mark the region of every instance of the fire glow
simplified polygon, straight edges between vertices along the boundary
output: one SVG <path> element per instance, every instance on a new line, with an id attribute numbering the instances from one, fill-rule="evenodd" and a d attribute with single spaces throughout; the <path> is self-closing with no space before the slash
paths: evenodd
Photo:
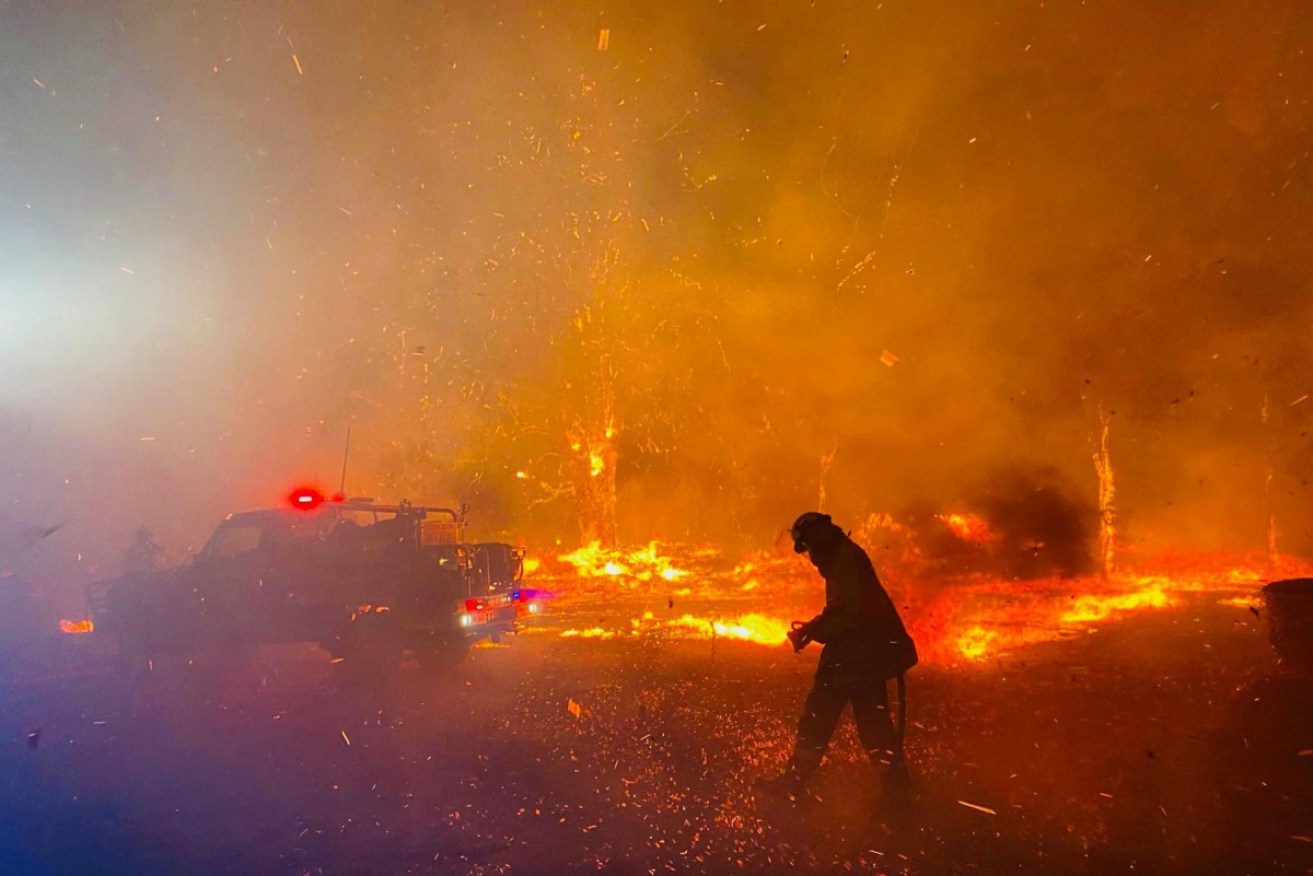
<path id="1" fill-rule="evenodd" d="M 936 515 L 937 519 L 945 523 L 957 538 L 975 544 L 985 544 L 993 541 L 997 538 L 984 519 L 974 514 L 949 513 Z"/>
<path id="2" fill-rule="evenodd" d="M 676 567 L 671 559 L 660 554 L 657 542 L 653 541 L 647 547 L 631 551 L 603 548 L 598 540 L 593 542 L 571 553 L 559 556 L 558 560 L 573 567 L 579 576 L 585 578 L 615 578 L 630 582 L 648 582 L 658 578 L 668 582 L 675 581 L 687 575 L 686 571 Z"/>
<path id="3" fill-rule="evenodd" d="M 900 607 L 926 664 L 941 665 L 986 663 L 1022 647 L 1077 635 L 1135 614 L 1178 609 L 1188 594 L 1207 592 L 1229 597 L 1227 604 L 1250 606 L 1255 590 L 1267 576 L 1263 561 L 1240 557 L 1216 557 L 1187 565 L 1165 560 L 1166 571 L 1138 575 L 1125 570 L 1113 574 L 1023 581 L 976 576 L 945 581 L 907 581 L 893 569 L 885 582 Z M 627 626 L 622 619 L 612 625 L 561 630 L 562 637 L 597 640 L 654 637 L 676 640 L 719 639 L 776 647 L 784 645 L 790 621 L 819 613 L 824 594 L 813 569 L 793 556 L 757 555 L 730 565 L 713 548 L 687 548 L 651 542 L 645 548 L 605 550 L 595 543 L 557 558 L 559 564 L 545 571 L 589 588 L 617 586 L 615 607 L 622 605 L 624 592 L 648 600 L 658 597 L 667 601 L 672 614 L 659 618 L 652 609 L 635 606 Z M 964 532 L 986 539 L 989 527 L 963 517 Z M 1292 560 L 1283 573 L 1296 573 L 1304 565 Z M 663 586 L 680 578 L 678 589 Z"/>

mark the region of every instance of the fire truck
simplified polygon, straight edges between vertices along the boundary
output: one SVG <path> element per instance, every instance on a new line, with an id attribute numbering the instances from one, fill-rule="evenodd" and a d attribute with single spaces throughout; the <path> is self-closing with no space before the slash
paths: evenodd
<path id="1" fill-rule="evenodd" d="M 369 499 L 328 498 L 312 488 L 294 490 L 285 507 L 231 514 L 217 527 L 200 552 L 181 566 L 160 571 L 137 572 L 91 586 L 89 601 L 95 633 L 116 634 L 122 665 L 137 672 L 161 655 L 192 655 L 211 648 L 230 652 L 268 644 L 317 643 L 346 669 L 387 670 L 411 656 L 423 666 L 450 667 L 463 660 L 470 646 L 482 639 L 498 641 L 542 609 L 542 594 L 523 586 L 523 551 L 505 543 L 468 543 L 465 538 L 466 508 L 426 507 L 406 503 L 382 504 Z"/>

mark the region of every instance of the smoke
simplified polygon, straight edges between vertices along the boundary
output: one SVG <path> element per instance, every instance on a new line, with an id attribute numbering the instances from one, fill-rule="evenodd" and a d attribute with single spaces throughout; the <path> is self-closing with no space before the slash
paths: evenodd
<path id="1" fill-rule="evenodd" d="M 1029 579 L 1076 576 L 1093 572 L 1097 565 L 1093 552 L 1098 522 L 1097 507 L 1082 498 L 1055 472 L 1012 471 L 998 474 L 973 487 L 974 494 L 957 504 L 956 520 L 937 506 L 922 501 L 902 511 L 893 523 L 902 527 L 912 551 L 903 562 L 933 577 L 987 574 L 1006 579 Z M 973 529 L 964 531 L 964 523 Z"/>
<path id="2" fill-rule="evenodd" d="M 1313 550 L 1305 477 L 1310 390 L 1307 123 L 1300 4 L 1233 2 L 1182 9 L 1175 3 L 1046 4 L 688 4 L 654 11 L 629 2 L 594 10 L 563 3 L 262 6 L 220 2 L 185 10 L 123 1 L 74 18 L 22 3 L 0 10 L 0 229 L 0 413 L 6 441 L 2 484 L 21 518 L 69 522 L 62 545 L 109 565 L 140 523 L 181 554 L 225 512 L 275 502 L 294 481 L 337 482 L 347 425 L 354 431 L 347 492 L 421 501 L 470 501 L 483 532 L 575 542 L 599 507 L 589 460 L 605 459 L 619 538 L 671 537 L 760 543 L 822 496 L 839 521 L 910 507 L 978 507 L 1017 549 L 1003 567 L 1018 575 L 1080 570 L 1096 482 L 1090 455 L 1098 408 L 1108 409 L 1123 536 L 1139 550 L 1262 547 L 1270 511 L 1286 551 Z M 1001 477 L 1011 484 L 987 502 L 968 486 Z"/>

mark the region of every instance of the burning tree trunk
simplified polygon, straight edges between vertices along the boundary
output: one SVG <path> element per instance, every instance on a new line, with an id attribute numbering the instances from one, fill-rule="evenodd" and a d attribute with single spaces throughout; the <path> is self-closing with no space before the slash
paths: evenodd
<path id="1" fill-rule="evenodd" d="M 1115 527 L 1115 484 L 1108 443 L 1110 421 L 1106 412 L 1100 407 L 1099 412 L 1100 431 L 1093 454 L 1093 460 L 1098 479 L 1098 503 L 1100 519 L 1099 532 L 1099 554 L 1102 574 L 1105 578 L 1110 577 L 1114 569 L 1116 532 Z"/>
<path id="2" fill-rule="evenodd" d="M 1261 418 L 1264 434 L 1264 508 L 1266 516 L 1266 564 L 1269 575 L 1274 568 L 1277 554 L 1277 531 L 1272 499 L 1272 488 L 1274 473 L 1272 462 L 1271 441 L 1269 434 L 1269 400 L 1265 392 L 1261 413 Z"/>
<path id="3" fill-rule="evenodd" d="M 616 505 L 616 465 L 617 455 L 613 440 L 616 434 L 614 406 L 614 375 L 609 355 L 599 354 L 596 380 L 584 389 L 583 414 L 586 419 L 576 420 L 568 436 L 572 453 L 571 476 L 577 500 L 582 541 L 586 544 L 595 541 L 608 548 L 617 544 Z"/>
<path id="4" fill-rule="evenodd" d="M 572 448 L 577 447 L 580 458 L 575 467 L 579 471 L 575 483 L 577 493 L 581 536 L 584 543 L 597 541 L 604 547 L 614 547 L 617 543 L 615 459 L 616 455 L 607 432 L 582 444 L 572 444 Z"/>

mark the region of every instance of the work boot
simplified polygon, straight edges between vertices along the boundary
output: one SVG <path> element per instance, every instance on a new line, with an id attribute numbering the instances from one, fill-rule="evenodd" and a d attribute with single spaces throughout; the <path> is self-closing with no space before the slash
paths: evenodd
<path id="1" fill-rule="evenodd" d="M 797 802 L 802 796 L 805 784 L 805 777 L 795 770 L 787 768 L 784 772 L 772 778 L 759 777 L 754 784 L 755 792 L 777 799 L 793 802 Z"/>
<path id="2" fill-rule="evenodd" d="M 794 803 L 798 802 L 803 795 L 806 782 L 819 765 L 822 754 L 809 750 L 796 750 L 790 758 L 781 774 L 770 779 L 762 778 L 757 779 L 755 786 L 758 792 Z"/>
<path id="3" fill-rule="evenodd" d="M 889 765 L 882 775 L 880 791 L 880 801 L 882 805 L 906 806 L 911 802 L 912 780 L 905 763 L 900 759 Z"/>
<path id="4" fill-rule="evenodd" d="M 880 785 L 875 808 L 872 814 L 873 820 L 887 829 L 903 827 L 912 814 L 913 798 L 911 777 L 905 763 L 900 757 L 887 765 L 876 764 L 881 773 Z"/>
<path id="5" fill-rule="evenodd" d="M 819 766 L 824 756 L 824 751 L 799 744 L 794 750 L 780 775 L 770 779 L 760 778 L 756 780 L 755 787 L 758 792 L 795 803 L 801 799 L 806 782 Z"/>

